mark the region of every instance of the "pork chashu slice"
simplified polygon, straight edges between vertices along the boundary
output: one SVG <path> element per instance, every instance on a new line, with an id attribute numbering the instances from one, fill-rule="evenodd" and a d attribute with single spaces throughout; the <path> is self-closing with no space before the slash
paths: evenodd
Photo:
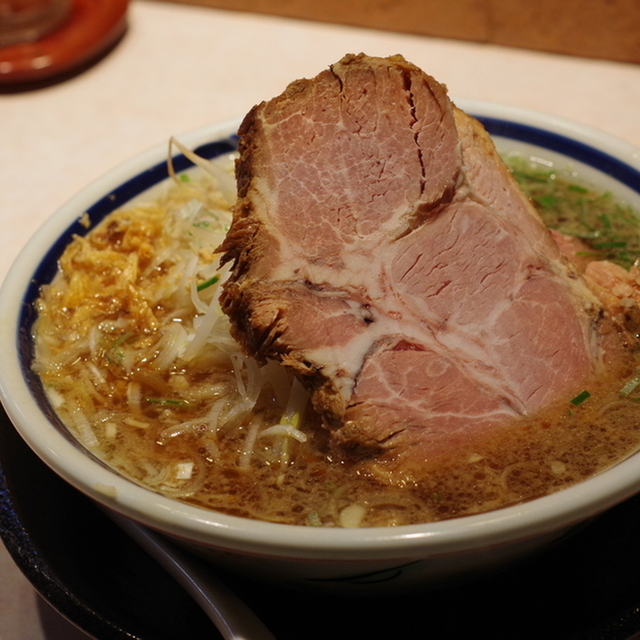
<path id="1" fill-rule="evenodd" d="M 443 86 L 399 55 L 385 59 L 348 55 L 315 78 L 293 82 L 282 95 L 254 107 L 240 127 L 240 158 L 237 165 L 239 197 L 232 226 L 222 249 L 233 270 L 222 296 L 223 308 L 231 320 L 235 337 L 256 358 L 280 360 L 301 378 L 330 431 L 333 442 L 348 448 L 384 451 L 410 464 L 426 459 L 490 429 L 503 426 L 564 396 L 571 399 L 602 363 L 597 321 L 602 307 L 559 250 L 538 215 L 516 185 L 481 124 L 452 105 Z"/>

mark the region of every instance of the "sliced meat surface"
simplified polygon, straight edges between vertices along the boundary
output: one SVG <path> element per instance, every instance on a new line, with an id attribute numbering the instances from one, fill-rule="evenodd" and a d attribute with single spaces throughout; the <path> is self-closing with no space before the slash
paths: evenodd
<path id="1" fill-rule="evenodd" d="M 401 57 L 373 58 L 362 55 L 350 55 L 312 79 L 293 82 L 282 95 L 253 108 L 240 128 L 240 157 L 237 167 L 239 197 L 232 226 L 222 249 L 233 270 L 221 300 L 237 338 L 254 357 L 280 360 L 302 379 L 336 444 L 348 451 L 376 452 L 411 466 L 490 430 L 500 428 L 562 397 L 570 399 L 601 366 L 602 350 L 598 327 L 601 304 L 563 254 L 531 205 L 521 193 L 481 125 L 451 104 L 443 86 Z"/>

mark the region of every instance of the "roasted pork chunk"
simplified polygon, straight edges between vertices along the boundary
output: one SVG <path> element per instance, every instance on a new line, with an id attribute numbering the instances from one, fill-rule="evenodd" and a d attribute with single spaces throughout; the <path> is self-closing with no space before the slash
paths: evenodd
<path id="1" fill-rule="evenodd" d="M 239 196 L 232 227 L 222 248 L 233 269 L 221 299 L 237 339 L 256 358 L 280 360 L 302 379 L 335 444 L 347 451 L 391 456 L 408 464 L 435 456 L 478 434 L 503 427 L 563 397 L 570 399 L 602 365 L 603 355 L 599 327 L 601 304 L 561 252 L 534 209 L 521 193 L 481 125 L 453 105 L 442 85 L 400 56 L 383 59 L 351 54 L 313 79 L 294 82 L 280 96 L 254 107 L 240 128 L 240 157 L 237 168 Z"/>

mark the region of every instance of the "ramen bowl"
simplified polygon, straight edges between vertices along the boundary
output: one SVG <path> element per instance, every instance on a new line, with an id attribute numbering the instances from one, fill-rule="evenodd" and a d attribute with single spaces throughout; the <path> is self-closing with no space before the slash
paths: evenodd
<path id="1" fill-rule="evenodd" d="M 221 514 L 161 495 L 118 474 L 81 446 L 58 419 L 32 367 L 34 348 L 31 329 L 35 318 L 34 302 L 42 285 L 50 281 L 57 270 L 57 260 L 74 234 L 82 235 L 107 215 L 167 179 L 165 143 L 113 169 L 60 208 L 29 241 L 12 267 L 0 291 L 0 345 L 3 366 L 0 370 L 0 395 L 7 414 L 26 443 L 58 475 L 94 501 L 173 538 L 208 561 L 255 578 L 317 590 L 324 589 L 366 594 L 376 590 L 408 588 L 465 580 L 523 558 L 549 544 L 640 490 L 640 454 L 636 454 L 596 476 L 547 496 L 486 513 L 419 525 L 367 528 L 310 527 L 272 523 Z M 582 178 L 614 194 L 640 210 L 640 150 L 588 128 L 547 115 L 485 103 L 458 101 L 459 106 L 482 121 L 501 152 L 534 156 L 548 164 L 570 165 Z M 183 144 L 210 159 L 235 150 L 237 120 L 205 128 L 180 137 Z M 173 159 L 176 170 L 187 170 L 191 161 L 179 154 Z"/>

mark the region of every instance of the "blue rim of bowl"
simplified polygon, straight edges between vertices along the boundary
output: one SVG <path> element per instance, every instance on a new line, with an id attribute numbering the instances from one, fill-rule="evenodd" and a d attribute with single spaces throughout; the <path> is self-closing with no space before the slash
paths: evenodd
<path id="1" fill-rule="evenodd" d="M 23 296 L 18 318 L 20 331 L 17 343 L 22 373 L 29 391 L 50 420 L 59 427 L 58 431 L 80 449 L 85 450 L 66 430 L 49 405 L 38 377 L 31 369 L 33 354 L 30 334 L 35 315 L 34 303 L 41 285 L 50 281 L 57 268 L 57 260 L 74 233 L 82 236 L 109 213 L 168 177 L 166 161 L 161 161 L 138 173 L 97 200 L 86 210 L 92 223 L 88 230 L 76 221 L 66 229 L 38 264 Z M 547 129 L 502 117 L 498 118 L 483 113 L 482 103 L 473 103 L 481 106 L 476 110 L 466 107 L 467 112 L 475 115 L 491 135 L 519 141 L 562 154 L 567 158 L 579 161 L 615 179 L 640 195 L 640 170 L 608 153 L 561 133 L 571 131 L 571 123 L 551 118 L 543 120 Z M 575 522 L 594 514 L 632 495 L 637 489 L 637 482 L 627 482 L 624 487 L 606 487 L 616 495 L 581 496 L 570 508 L 556 506 L 564 511 L 561 519 L 567 523 Z M 226 133 L 209 141 L 201 135 L 195 137 L 194 151 L 208 159 L 236 150 L 237 137 Z M 532 512 L 524 519 L 521 531 L 528 526 L 527 537 L 535 530 L 540 533 L 559 526 L 551 521 L 558 516 L 553 508 L 551 515 L 547 514 L 539 518 Z M 577 130 L 577 137 L 585 140 L 594 139 L 597 147 L 616 149 L 620 145 L 634 151 L 631 146 L 584 127 Z M 193 165 L 185 156 L 178 155 L 173 158 L 176 171 L 181 172 Z M 503 509 L 503 516 L 496 519 L 506 523 L 520 507 Z M 406 533 L 408 546 L 420 543 L 421 535 Z M 382 535 L 389 540 L 406 537 L 400 530 L 391 535 Z M 346 539 L 345 544 L 350 545 L 350 530 L 346 530 L 337 537 Z M 573 487 L 559 493 L 577 497 Z M 478 524 L 485 519 L 480 515 L 468 517 Z M 526 122 L 528 111 L 514 109 L 522 112 L 522 120 Z M 445 522 L 444 527 L 434 527 L 441 533 L 447 529 Z M 236 527 L 227 523 L 223 525 L 231 531 Z M 540 115 L 529 111 L 529 115 Z M 371 541 L 379 537 L 372 535 Z"/>

